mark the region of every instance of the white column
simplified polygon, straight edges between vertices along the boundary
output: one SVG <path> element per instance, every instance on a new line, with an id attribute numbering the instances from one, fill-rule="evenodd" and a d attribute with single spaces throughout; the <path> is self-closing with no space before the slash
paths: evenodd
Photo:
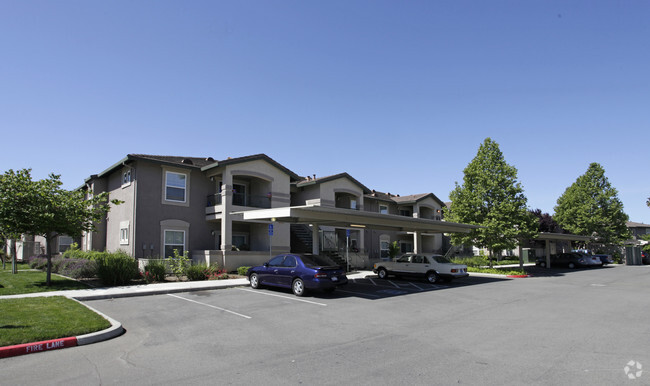
<path id="1" fill-rule="evenodd" d="M 312 225 L 312 242 L 313 246 L 312 249 L 312 253 L 315 255 L 319 254 L 320 250 L 319 235 L 319 225 L 315 223 L 313 224 Z"/>
<path id="2" fill-rule="evenodd" d="M 421 233 L 416 231 L 413 236 L 414 246 L 414 253 L 420 253 L 421 245 L 422 242 L 421 237 L 422 237 Z"/>

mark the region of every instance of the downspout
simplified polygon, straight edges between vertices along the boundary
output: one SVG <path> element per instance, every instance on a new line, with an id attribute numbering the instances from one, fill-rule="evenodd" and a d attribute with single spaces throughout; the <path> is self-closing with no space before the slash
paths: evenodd
<path id="1" fill-rule="evenodd" d="M 132 226 L 132 242 L 131 246 L 132 250 L 132 256 L 137 259 L 136 253 L 137 249 L 136 236 L 136 221 L 137 215 L 136 217 L 137 203 L 137 179 L 135 175 L 135 168 L 131 166 L 126 164 L 126 160 L 121 164 L 125 167 L 129 168 L 131 171 L 131 183 L 134 184 L 133 191 L 132 221 L 133 225 Z M 144 254 L 145 252 L 143 248 L 143 254 L 142 258 L 145 258 Z"/>

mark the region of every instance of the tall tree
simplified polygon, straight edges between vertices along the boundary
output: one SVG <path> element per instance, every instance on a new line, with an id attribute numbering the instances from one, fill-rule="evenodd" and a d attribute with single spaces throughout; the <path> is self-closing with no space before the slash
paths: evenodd
<path id="1" fill-rule="evenodd" d="M 54 252 L 54 240 L 61 235 L 76 237 L 80 236 L 82 232 L 95 230 L 95 224 L 101 221 L 110 209 L 110 204 L 119 205 L 120 201 L 116 200 L 108 201 L 108 192 L 86 197 L 84 190 L 77 190 L 69 191 L 62 188 L 59 175 L 50 174 L 47 179 L 32 181 L 29 168 L 16 173 L 11 170 L 4 174 L 0 179 L 2 186 L 0 197 L 0 228 L 5 232 L 9 232 L 14 237 L 21 234 L 40 235 L 46 238 L 48 251 L 47 286 L 51 284 L 51 259 Z M 18 208 L 19 202 L 10 197 L 22 197 L 22 206 Z"/>
<path id="2" fill-rule="evenodd" d="M 537 232 L 537 222 L 535 217 L 530 214 L 527 208 L 527 200 L 523 192 L 523 188 L 517 180 L 517 171 L 515 167 L 507 164 L 498 144 L 487 137 L 479 148 L 477 154 L 464 170 L 463 186 L 455 182 L 455 189 L 449 194 L 451 205 L 445 216 L 448 221 L 479 225 L 483 228 L 471 230 L 468 234 L 462 233 L 452 234 L 451 238 L 454 245 L 474 245 L 481 248 L 488 248 L 491 265 L 494 253 L 515 248 L 522 240 L 532 238 Z"/>
<path id="3" fill-rule="evenodd" d="M 536 209 L 531 211 L 530 211 L 532 215 L 536 217 L 538 221 L 538 232 L 560 233 L 561 229 L 557 223 L 550 214 L 541 212 L 541 209 Z"/>
<path id="4" fill-rule="evenodd" d="M 629 218 L 623 209 L 623 205 L 617 195 L 617 191 L 609 182 L 601 165 L 597 163 L 591 163 L 585 174 L 581 176 L 558 198 L 554 216 L 559 225 L 570 233 L 587 236 L 593 236 L 595 244 L 608 245 L 619 245 L 631 236 L 626 224 Z"/>

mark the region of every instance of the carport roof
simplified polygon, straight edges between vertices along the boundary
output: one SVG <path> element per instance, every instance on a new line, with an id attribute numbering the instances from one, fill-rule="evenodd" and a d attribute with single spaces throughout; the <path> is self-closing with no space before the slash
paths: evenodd
<path id="1" fill-rule="evenodd" d="M 565 241 L 587 241 L 591 240 L 591 236 L 585 236 L 570 234 L 553 233 L 545 232 L 540 232 L 537 239 L 540 240 L 547 240 L 552 241 L 556 240 Z"/>
<path id="2" fill-rule="evenodd" d="M 473 229 L 481 228 L 480 226 L 442 221 L 362 211 L 352 209 L 307 205 L 305 206 L 285 207 L 236 212 L 243 215 L 244 220 L 274 221 L 292 223 L 317 224 L 345 228 L 363 228 L 409 232 L 450 233 L 468 233 Z"/>

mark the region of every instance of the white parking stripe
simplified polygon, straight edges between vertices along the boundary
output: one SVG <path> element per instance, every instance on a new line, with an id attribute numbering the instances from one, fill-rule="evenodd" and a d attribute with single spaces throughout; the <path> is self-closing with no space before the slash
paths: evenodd
<path id="1" fill-rule="evenodd" d="M 242 288 L 236 288 L 239 290 L 245 291 L 258 294 L 283 298 L 296 301 L 308 303 L 321 306 L 327 306 L 327 304 L 315 302 L 307 300 L 294 297 L 285 296 L 271 293 L 258 291 L 259 290 L 254 290 Z"/>
<path id="2" fill-rule="evenodd" d="M 390 283 L 397 288 L 400 288 L 400 286 L 389 280 L 388 282 Z"/>
<path id="3" fill-rule="evenodd" d="M 369 278 L 368 276 L 368 279 L 372 284 L 376 286 L 377 284 L 371 279 L 373 278 Z"/>
<path id="4" fill-rule="evenodd" d="M 368 293 L 354 292 L 345 290 L 337 289 L 336 293 L 337 292 L 341 292 L 346 293 L 363 296 L 377 297 L 381 297 L 382 296 Z"/>
<path id="5" fill-rule="evenodd" d="M 169 296 L 184 300 L 190 302 L 205 306 L 212 308 L 239 316 L 248 319 L 252 319 L 252 317 L 246 315 L 240 314 L 236 312 L 225 309 L 215 306 L 200 302 L 185 298 L 172 294 L 166 294 Z"/>
<path id="6" fill-rule="evenodd" d="M 411 282 L 409 283 L 414 286 L 416 288 L 422 291 L 424 289 Z"/>

